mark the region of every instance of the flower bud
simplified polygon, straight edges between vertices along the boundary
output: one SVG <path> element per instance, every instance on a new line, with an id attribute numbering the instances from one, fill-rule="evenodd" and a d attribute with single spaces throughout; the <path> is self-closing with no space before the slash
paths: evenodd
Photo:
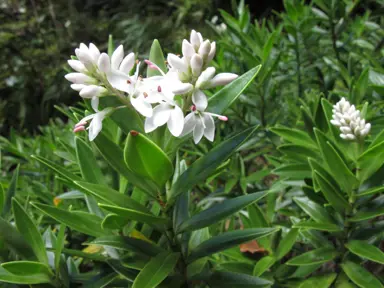
<path id="1" fill-rule="evenodd" d="M 78 72 L 85 73 L 83 72 L 87 72 L 87 70 L 83 63 L 78 60 L 68 60 L 68 64 L 70 65 L 72 69 Z"/>
<path id="2" fill-rule="evenodd" d="M 239 76 L 233 73 L 220 73 L 211 79 L 208 84 L 209 88 L 219 86 L 225 85 L 231 82 Z"/>
<path id="3" fill-rule="evenodd" d="M 84 74 L 80 73 L 68 73 L 70 74 L 66 74 L 65 77 L 67 80 L 75 84 L 91 84 L 95 83 L 95 79 L 92 78 Z"/>
<path id="4" fill-rule="evenodd" d="M 178 85 L 173 88 L 172 93 L 176 94 L 176 95 L 180 94 L 184 94 L 189 92 L 193 89 L 193 85 L 189 83 L 179 83 Z"/>
<path id="5" fill-rule="evenodd" d="M 195 50 L 191 44 L 185 39 L 184 39 L 182 43 L 182 50 L 183 56 L 187 58 L 187 59 L 191 59 L 194 54 L 195 54 Z"/>
<path id="6" fill-rule="evenodd" d="M 192 30 L 191 33 L 190 38 L 190 42 L 195 50 L 196 52 L 199 48 L 201 43 L 201 39 L 198 34 L 195 30 Z M 201 37 L 201 34 L 200 35 Z"/>
<path id="7" fill-rule="evenodd" d="M 118 70 L 119 67 L 123 59 L 124 55 L 124 50 L 122 45 L 120 45 L 113 53 L 111 57 L 111 68 L 114 69 Z"/>
<path id="8" fill-rule="evenodd" d="M 75 53 L 77 57 L 83 64 L 88 70 L 92 70 L 94 66 L 92 59 L 88 51 L 88 50 L 81 49 L 77 48 L 76 50 L 75 48 Z"/>
<path id="9" fill-rule="evenodd" d="M 110 60 L 109 56 L 106 53 L 102 53 L 99 58 L 98 61 L 97 65 L 99 70 L 104 73 L 108 73 L 110 69 Z"/>
<path id="10" fill-rule="evenodd" d="M 203 63 L 203 58 L 198 54 L 194 54 L 190 62 L 191 67 L 193 76 L 197 76 L 200 75 L 202 69 Z"/>
<path id="11" fill-rule="evenodd" d="M 98 48 L 92 43 L 90 43 L 89 46 L 89 53 L 91 57 L 93 63 L 96 64 L 97 64 L 100 54 L 100 52 Z"/>
<path id="12" fill-rule="evenodd" d="M 198 52 L 202 57 L 204 57 L 208 55 L 211 49 L 211 44 L 209 40 L 205 40 L 200 46 Z"/>
<path id="13" fill-rule="evenodd" d="M 184 60 L 182 59 L 181 59 L 175 55 L 170 53 L 167 57 L 167 60 L 171 67 L 176 69 L 180 71 L 181 72 L 187 72 L 188 68 Z"/>
<path id="14" fill-rule="evenodd" d="M 124 73 L 127 74 L 131 71 L 135 63 L 135 55 L 132 51 L 132 53 L 128 54 L 123 60 L 120 66 L 119 70 Z"/>
<path id="15" fill-rule="evenodd" d="M 86 85 L 82 84 L 71 84 L 70 86 L 73 90 L 77 91 L 81 91 L 82 89 L 86 87 Z"/>
<path id="16" fill-rule="evenodd" d="M 204 89 L 208 81 L 212 79 L 216 71 L 214 67 L 208 67 L 207 69 L 203 71 L 199 77 L 196 82 L 196 87 L 199 88 L 200 88 Z"/>
<path id="17" fill-rule="evenodd" d="M 207 64 L 214 58 L 216 51 L 216 42 L 212 42 L 211 45 L 210 51 L 209 53 L 206 62 L 207 60 Z"/>
<path id="18" fill-rule="evenodd" d="M 86 98 L 89 99 L 95 97 L 99 97 L 103 96 L 107 93 L 107 89 L 106 89 L 103 87 L 95 85 L 91 85 L 84 87 L 79 93 L 82 98 Z"/>

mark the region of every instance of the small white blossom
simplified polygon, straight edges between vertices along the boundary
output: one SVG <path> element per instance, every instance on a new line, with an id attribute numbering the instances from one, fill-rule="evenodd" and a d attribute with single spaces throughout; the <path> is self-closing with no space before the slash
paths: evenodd
<path id="1" fill-rule="evenodd" d="M 361 118 L 360 111 L 356 109 L 354 105 L 352 105 L 343 97 L 340 101 L 333 106 L 333 118 L 330 122 L 335 126 L 339 127 L 341 132 L 340 137 L 346 140 L 355 140 L 360 138 L 364 138 L 369 132 L 371 127 L 371 123 L 366 123 L 364 119 Z"/>

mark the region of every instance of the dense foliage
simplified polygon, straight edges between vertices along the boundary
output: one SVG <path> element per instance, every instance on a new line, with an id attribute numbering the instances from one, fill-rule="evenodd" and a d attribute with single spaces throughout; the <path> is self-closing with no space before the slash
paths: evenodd
<path id="1" fill-rule="evenodd" d="M 296 0 L 285 0 L 285 11 L 265 20 L 256 21 L 242 0 L 232 14 L 222 11 L 219 23 L 208 22 L 217 43 L 217 51 L 213 63 L 217 71 L 237 73 L 239 77 L 225 87 L 203 90 L 208 97 L 208 111 L 228 115 L 228 122 L 216 122 L 215 139 L 193 141 L 187 136 L 175 138 L 163 127 L 145 134 L 144 118 L 127 107 L 117 109 L 110 117 L 103 120 L 102 131 L 89 141 L 87 133 L 81 131 L 75 136 L 71 131 L 72 127 L 91 111 L 95 100 L 85 99 L 84 104 L 68 108 L 56 108 L 70 119 L 68 124 L 58 120 L 41 129 L 39 137 L 25 138 L 12 132 L 8 138 L 1 138 L 0 231 L 0 280 L 3 286 L 44 284 L 56 287 L 245 287 L 361 287 L 368 288 L 383 287 L 384 241 L 383 210 L 384 174 L 384 63 L 382 1 L 338 1 L 316 0 L 309 4 Z M 164 59 L 159 43 L 155 40 L 148 61 L 164 68 Z M 100 100 L 101 107 L 117 107 L 111 96 Z M 177 96 L 176 101 L 197 104 L 189 97 Z M 173 45 L 166 40 L 160 43 L 170 51 Z M 110 57 L 113 50 L 111 40 L 108 45 Z M 154 70 L 148 69 L 147 76 L 153 76 Z M 196 18 L 188 12 L 185 17 Z"/>

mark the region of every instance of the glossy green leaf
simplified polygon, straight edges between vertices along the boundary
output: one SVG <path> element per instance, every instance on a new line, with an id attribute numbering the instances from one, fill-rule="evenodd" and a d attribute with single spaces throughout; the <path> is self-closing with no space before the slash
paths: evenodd
<path id="1" fill-rule="evenodd" d="M 332 274 L 328 274 L 319 276 L 312 276 L 304 281 L 300 284 L 299 288 L 314 288 L 312 287 L 321 288 L 326 288 L 330 287 L 335 280 L 337 276 L 337 274 L 335 273 L 330 273 Z"/>
<path id="2" fill-rule="evenodd" d="M 108 259 L 107 262 L 112 269 L 130 282 L 133 282 L 134 280 L 137 276 L 137 271 L 128 268 L 124 266 L 120 260 L 114 259 Z"/>
<path id="3" fill-rule="evenodd" d="M 0 215 L 2 215 L 3 209 L 5 205 L 6 196 L 5 191 L 2 185 L 1 184 L 0 182 Z"/>
<path id="4" fill-rule="evenodd" d="M 344 262 L 341 266 L 343 270 L 352 281 L 358 286 L 362 288 L 382 288 L 383 286 L 377 278 L 365 269 L 360 265 L 350 261 Z"/>
<path id="5" fill-rule="evenodd" d="M 31 218 L 17 201 L 14 197 L 12 203 L 12 208 L 15 220 L 16 226 L 17 228 L 24 238 L 29 244 L 33 250 L 38 260 L 44 264 L 48 265 L 48 260 L 45 245 L 37 227 L 34 222 Z"/>
<path id="6" fill-rule="evenodd" d="M 321 223 L 309 221 L 305 221 L 307 222 L 301 222 L 293 225 L 293 227 L 303 229 L 310 229 L 323 231 L 334 232 L 343 231 L 343 228 L 338 226 L 338 225 L 330 223 Z"/>
<path id="7" fill-rule="evenodd" d="M 185 193 L 189 190 L 196 184 L 204 180 L 215 171 L 216 168 L 221 165 L 223 161 L 227 159 L 255 132 L 258 127 L 252 127 L 236 135 L 221 143 L 215 147 L 205 155 L 193 163 L 185 172 L 181 174 L 177 181 L 172 185 L 171 194 L 171 198 L 175 199 L 174 198 L 181 193 Z"/>
<path id="8" fill-rule="evenodd" d="M 351 251 L 351 252 L 363 258 L 382 264 L 384 264 L 384 252 L 382 251 L 377 247 L 368 243 L 365 241 L 355 240 L 353 240 L 344 245 Z"/>
<path id="9" fill-rule="evenodd" d="M 56 241 L 55 250 L 55 267 L 56 271 L 59 271 L 61 258 L 61 254 L 64 247 L 65 239 L 65 235 L 66 225 L 61 223 L 60 228 Z"/>
<path id="10" fill-rule="evenodd" d="M 209 112 L 213 113 L 220 114 L 224 113 L 226 109 L 228 109 L 237 99 L 252 82 L 255 78 L 260 70 L 261 66 L 262 65 L 258 65 L 245 73 L 221 89 L 210 98 L 209 99 Z"/>
<path id="11" fill-rule="evenodd" d="M 131 183 L 139 188 L 144 191 L 155 197 L 157 196 L 157 189 L 155 185 L 149 181 L 144 180 L 143 178 L 136 175 L 131 171 L 128 168 L 124 161 L 124 154 L 122 150 L 119 146 L 109 139 L 103 133 L 99 133 L 98 137 L 93 141 L 97 147 L 99 151 L 112 168 L 116 170 L 119 174 L 125 178 Z M 81 181 L 81 179 L 76 179 L 76 181 Z"/>
<path id="12" fill-rule="evenodd" d="M 328 212 L 323 207 L 316 203 L 305 198 L 294 198 L 295 203 L 300 206 L 300 208 L 314 220 L 317 222 L 324 223 L 329 223 L 334 224 L 332 218 L 330 217 Z"/>
<path id="13" fill-rule="evenodd" d="M 363 153 L 359 158 L 357 162 L 358 172 L 357 176 L 360 181 L 363 182 L 373 175 L 384 163 L 384 141 L 382 141 L 382 142 L 370 148 Z"/>
<path id="14" fill-rule="evenodd" d="M 155 39 L 152 44 L 149 55 L 149 60 L 153 63 L 155 63 L 165 74 L 167 70 L 166 68 L 164 56 L 159 41 Z M 147 77 L 157 76 L 161 76 L 162 74 L 158 71 L 147 67 Z"/>
<path id="15" fill-rule="evenodd" d="M 328 182 L 326 178 L 317 171 L 315 169 L 314 174 L 314 175 L 319 186 L 324 196 L 327 200 L 332 206 L 335 210 L 342 213 L 345 209 L 349 209 L 351 207 L 350 206 L 348 202 L 338 190 L 329 182 Z"/>
<path id="16" fill-rule="evenodd" d="M 296 239 L 299 233 L 299 230 L 294 228 L 292 228 L 288 233 L 280 242 L 277 248 L 275 253 L 275 257 L 279 260 L 284 257 L 287 253 L 289 253 L 296 242 Z"/>
<path id="17" fill-rule="evenodd" d="M 324 248 L 319 248 L 305 253 L 295 257 L 286 262 L 287 265 L 299 266 L 306 265 L 310 265 L 322 263 L 325 263 L 332 260 L 333 259 L 339 254 L 335 249 L 327 247 L 322 247 Z"/>
<path id="18" fill-rule="evenodd" d="M 283 178 L 289 177 L 291 179 L 298 179 L 311 178 L 312 174 L 311 175 L 311 170 L 308 164 L 297 163 L 294 163 L 290 164 L 284 164 L 273 170 L 273 172 Z"/>
<path id="19" fill-rule="evenodd" d="M 209 287 L 215 288 L 219 287 L 226 288 L 251 288 L 264 287 L 268 287 L 273 283 L 270 281 L 265 279 L 252 276 L 245 274 L 236 273 L 223 271 L 216 271 L 210 275 L 208 279 L 204 279 L 209 285 Z"/>
<path id="20" fill-rule="evenodd" d="M 285 154 L 289 157 L 296 160 L 299 159 L 305 162 L 307 162 L 308 157 L 313 158 L 318 158 L 319 156 L 319 151 L 311 146 L 310 147 L 301 145 L 293 144 L 283 144 L 278 147 L 279 151 Z"/>
<path id="21" fill-rule="evenodd" d="M 174 253 L 164 252 L 159 254 L 155 257 L 150 260 L 144 268 L 139 274 L 136 278 L 133 284 L 132 288 L 153 288 L 158 286 L 174 269 L 180 256 L 180 253 Z"/>
<path id="22" fill-rule="evenodd" d="M 256 264 L 253 271 L 253 275 L 256 276 L 260 276 L 266 271 L 275 263 L 277 259 L 273 256 L 266 256 L 262 258 L 256 263 Z"/>
<path id="23" fill-rule="evenodd" d="M 355 215 L 348 219 L 352 222 L 357 222 L 367 220 L 378 217 L 382 215 L 384 215 L 384 208 L 377 208 L 373 210 L 362 211 L 358 211 Z"/>
<path id="24" fill-rule="evenodd" d="M 167 155 L 153 142 L 141 133 L 134 131 L 130 131 L 132 132 L 128 135 L 124 151 L 124 159 L 129 169 L 138 175 L 149 178 L 161 187 L 169 180 L 173 173 L 173 166 Z"/>
<path id="25" fill-rule="evenodd" d="M 95 184 L 90 183 L 81 181 L 75 181 L 75 185 L 76 184 L 93 195 L 97 198 L 102 200 L 109 204 L 117 205 L 123 207 L 141 211 L 149 213 L 149 210 L 144 206 L 130 197 L 115 190 L 103 185 Z"/>
<path id="26" fill-rule="evenodd" d="M 267 192 L 257 192 L 250 194 L 241 196 L 231 199 L 225 200 L 221 203 L 213 206 L 193 216 L 184 222 L 176 229 L 178 233 L 186 231 L 191 231 L 207 227 L 224 219 L 238 211 L 255 202 L 261 199 L 267 195 Z"/>
<path id="27" fill-rule="evenodd" d="M 61 209 L 56 208 L 51 206 L 39 203 L 32 203 L 33 206 L 45 214 L 59 222 L 64 224 L 73 229 L 85 234 L 93 236 L 98 237 L 106 235 L 110 233 L 110 231 L 103 230 L 101 226 L 102 219 L 95 215 L 87 213 L 81 212 L 72 212 Z"/>
<path id="28" fill-rule="evenodd" d="M 286 141 L 290 142 L 294 144 L 310 148 L 311 147 L 315 147 L 316 150 L 317 148 L 315 143 L 312 139 L 308 134 L 302 131 L 297 129 L 293 129 L 280 126 L 276 126 L 278 127 L 271 128 L 271 131 L 281 137 Z"/>
<path id="29" fill-rule="evenodd" d="M 50 283 L 52 274 L 47 266 L 43 264 L 38 262 L 22 261 L 11 262 L 3 263 L 0 267 L 0 282 L 12 283 L 17 284 L 30 284 L 28 285 L 37 284 Z"/>
<path id="30" fill-rule="evenodd" d="M 125 208 L 109 205 L 103 204 L 99 204 L 100 207 L 113 213 L 125 218 L 143 223 L 154 226 L 155 225 L 170 225 L 170 220 L 166 218 L 156 216 L 152 214 L 143 212 L 138 210 L 131 209 Z"/>
<path id="31" fill-rule="evenodd" d="M 29 244 L 19 232 L 16 228 L 6 221 L 0 217 L 0 242 L 4 243 L 7 248 L 23 259 L 32 260 L 36 260 L 36 256 L 35 256 L 34 252 Z"/>
<path id="32" fill-rule="evenodd" d="M 152 257 L 164 251 L 163 249 L 155 245 L 143 240 L 135 238 L 123 236 L 106 236 L 102 237 L 99 237 L 88 244 L 99 245 L 107 246 L 128 251 L 141 253 L 141 254 L 150 256 Z"/>
<path id="33" fill-rule="evenodd" d="M 7 214 L 10 211 L 11 207 L 11 202 L 16 193 L 18 179 L 19 177 L 19 173 L 20 165 L 18 165 L 14 172 L 10 183 L 5 197 L 2 211 L 1 215 L 3 216 Z"/>
<path id="34" fill-rule="evenodd" d="M 253 229 L 237 230 L 223 233 L 208 240 L 202 243 L 192 250 L 188 258 L 188 262 L 192 262 L 200 258 L 205 257 L 210 255 L 243 243 L 263 237 L 267 236 L 279 230 L 275 228 L 255 228 Z"/>
<path id="35" fill-rule="evenodd" d="M 378 193 L 384 192 L 384 186 L 379 186 L 381 187 L 375 187 L 365 190 L 361 192 L 356 195 L 357 197 L 361 197 L 369 195 L 380 194 Z"/>
<path id="36" fill-rule="evenodd" d="M 289 278 L 304 278 L 306 277 L 315 271 L 319 269 L 322 265 L 321 263 L 319 264 L 308 265 L 302 266 L 296 266 L 297 268 L 295 271 Z M 285 267 L 293 267 L 288 265 Z"/>

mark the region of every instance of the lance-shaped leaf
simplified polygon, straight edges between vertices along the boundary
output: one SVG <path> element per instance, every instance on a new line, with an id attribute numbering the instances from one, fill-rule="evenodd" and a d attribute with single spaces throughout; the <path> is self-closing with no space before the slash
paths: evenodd
<path id="1" fill-rule="evenodd" d="M 257 262 L 254 268 L 253 273 L 254 276 L 260 276 L 266 271 L 275 263 L 277 259 L 273 256 L 265 256 Z"/>
<path id="2" fill-rule="evenodd" d="M 59 222 L 64 224 L 73 229 L 85 234 L 93 236 L 98 237 L 106 235 L 110 233 L 110 231 L 102 229 L 101 225 L 102 219 L 95 215 L 83 212 L 78 211 L 76 212 L 72 212 L 61 209 L 56 208 L 51 206 L 39 203 L 30 203 L 37 209 Z"/>
<path id="3" fill-rule="evenodd" d="M 48 265 L 48 260 L 46 251 L 44 243 L 42 238 L 35 224 L 28 214 L 24 210 L 14 197 L 13 199 L 12 208 L 17 228 L 24 238 L 29 244 L 32 248 L 38 260 L 44 264 Z"/>
<path id="4" fill-rule="evenodd" d="M 261 66 L 262 65 L 258 65 L 239 77 L 223 88 L 209 99 L 209 112 L 218 114 L 222 114 L 227 108 L 231 106 L 243 92 L 252 82 L 257 75 L 260 70 Z"/>
<path id="5" fill-rule="evenodd" d="M 149 210 L 144 206 L 130 197 L 115 190 L 103 185 L 95 184 L 90 183 L 81 181 L 75 181 L 75 185 L 76 184 L 96 197 L 96 198 L 101 199 L 107 203 L 137 210 L 144 212 L 149 212 Z"/>
<path id="6" fill-rule="evenodd" d="M 367 220 L 378 217 L 382 215 L 384 215 L 384 208 L 377 208 L 373 210 L 364 210 L 356 212 L 356 214 L 350 218 L 349 217 L 349 221 L 354 222 L 364 221 Z"/>
<path id="7" fill-rule="evenodd" d="M 11 207 L 11 201 L 14 196 L 16 192 L 18 179 L 19 175 L 19 169 L 20 165 L 19 164 L 13 174 L 11 181 L 8 188 L 7 193 L 4 199 L 2 212 L 1 215 L 3 216 L 7 214 L 10 211 Z M 1 212 L 1 208 L 0 210 Z"/>
<path id="8" fill-rule="evenodd" d="M 283 138 L 284 140 L 300 146 L 317 149 L 315 142 L 312 139 L 308 134 L 300 130 L 288 128 L 280 126 L 276 126 L 278 127 L 271 128 L 271 131 L 276 134 Z"/>
<path id="9" fill-rule="evenodd" d="M 280 242 L 277 248 L 275 253 L 275 257 L 279 260 L 285 256 L 292 248 L 296 242 L 296 239 L 299 233 L 299 230 L 294 228 L 292 228 L 288 233 Z"/>
<path id="10" fill-rule="evenodd" d="M 237 273 L 222 271 L 216 271 L 210 275 L 208 279 L 204 279 L 209 285 L 209 287 L 221 287 L 225 288 L 246 287 L 255 287 L 253 288 L 262 287 L 269 287 L 272 283 L 271 281 L 261 278 L 252 276 L 245 274 Z"/>
<path id="11" fill-rule="evenodd" d="M 313 230 L 318 230 L 323 231 L 334 232 L 343 231 L 343 228 L 338 226 L 339 225 L 328 223 L 321 223 L 310 221 L 304 221 L 306 222 L 301 222 L 293 225 L 294 228 L 306 229 Z"/>
<path id="12" fill-rule="evenodd" d="M 376 172 L 384 163 L 384 141 L 382 141 L 382 142 L 370 148 L 363 153 L 359 158 L 357 162 L 358 170 L 358 174 L 357 174 L 360 181 L 363 182 L 366 180 Z"/>
<path id="13" fill-rule="evenodd" d="M 286 264 L 289 265 L 297 266 L 306 265 L 310 265 L 324 263 L 330 261 L 340 254 L 334 248 L 326 247 L 322 247 L 324 248 L 319 248 L 305 253 L 295 257 L 289 260 Z"/>
<path id="14" fill-rule="evenodd" d="M 6 194 L 5 196 L 5 191 L 2 185 L 1 184 L 0 182 L 0 215 L 1 215 L 5 204 Z"/>
<path id="15" fill-rule="evenodd" d="M 154 183 L 152 183 L 148 178 L 148 181 L 130 171 L 124 161 L 124 154 L 121 148 L 115 143 L 102 133 L 99 133 L 98 137 L 93 141 L 101 154 L 110 165 L 114 169 L 118 172 L 131 183 L 152 196 L 155 197 L 157 196 L 157 189 Z M 83 179 L 78 179 L 75 181 L 80 181 Z"/>
<path id="16" fill-rule="evenodd" d="M 384 185 L 379 187 L 374 187 L 363 191 L 359 193 L 355 196 L 360 197 L 361 197 L 369 195 L 378 194 L 382 192 L 384 192 Z"/>
<path id="17" fill-rule="evenodd" d="M 132 252 L 137 253 L 137 252 L 151 257 L 155 256 L 164 251 L 163 249 L 155 245 L 143 240 L 135 238 L 123 236 L 116 236 L 109 236 L 99 237 L 88 244 L 107 246 Z"/>
<path id="18" fill-rule="evenodd" d="M 135 131 L 131 131 L 127 138 L 127 139 L 124 151 L 124 158 L 129 169 L 138 175 L 148 178 L 155 182 L 161 188 L 169 179 L 173 173 L 173 166 L 167 155 L 157 145 L 142 134 Z"/>
<path id="19" fill-rule="evenodd" d="M 221 165 L 221 163 L 227 159 L 255 132 L 258 126 L 248 129 L 219 144 L 205 155 L 193 163 L 185 172 L 181 174 L 177 181 L 173 185 L 171 191 L 171 200 L 181 193 L 185 193 L 189 190 L 196 184 L 204 180 L 215 171 L 216 168 Z"/>
<path id="20" fill-rule="evenodd" d="M 171 224 L 169 219 L 167 218 L 155 216 L 155 215 L 148 213 L 132 209 L 125 208 L 109 205 L 103 204 L 99 204 L 100 207 L 127 219 L 137 221 L 143 223 L 145 223 L 152 226 L 161 225 L 169 225 Z"/>
<path id="21" fill-rule="evenodd" d="M 316 203 L 306 198 L 294 198 L 295 203 L 300 206 L 300 208 L 314 220 L 317 222 L 322 223 L 329 223 L 334 224 L 334 222 L 327 211 L 323 207 Z"/>
<path id="22" fill-rule="evenodd" d="M 269 235 L 279 230 L 276 228 L 256 228 L 252 229 L 249 229 L 232 231 L 224 233 L 220 235 L 214 237 L 202 243 L 195 248 L 191 250 L 191 253 L 188 258 L 188 262 L 192 262 L 200 258 L 205 257 L 210 255 L 227 249 L 240 244 L 263 237 L 264 237 Z"/>
<path id="23" fill-rule="evenodd" d="M 0 282 L 3 282 L 17 284 L 23 284 L 30 285 L 37 284 L 50 283 L 53 275 L 47 266 L 43 264 L 38 262 L 22 261 L 6 262 L 0 266 Z"/>
<path id="24" fill-rule="evenodd" d="M 351 252 L 363 258 L 382 264 L 384 264 L 384 254 L 379 248 L 364 241 L 354 240 L 351 241 L 345 245 Z"/>
<path id="25" fill-rule="evenodd" d="M 319 276 L 312 276 L 301 283 L 299 287 L 300 288 L 314 287 L 321 288 L 326 288 L 330 287 L 335 280 L 337 276 L 337 274 L 336 273 L 332 273 L 330 274 L 323 275 Z"/>
<path id="26" fill-rule="evenodd" d="M 155 257 L 150 260 L 144 268 L 139 274 L 136 278 L 133 284 L 132 288 L 153 288 L 158 286 L 174 269 L 180 256 L 180 253 L 174 253 L 164 252 L 159 254 Z"/>
<path id="27" fill-rule="evenodd" d="M 341 265 L 343 270 L 348 277 L 353 282 L 360 287 L 365 288 L 381 288 L 383 287 L 379 280 L 373 275 L 365 269 L 360 265 L 350 261 L 347 261 Z"/>
<path id="28" fill-rule="evenodd" d="M 133 282 L 137 275 L 137 271 L 128 268 L 124 266 L 120 260 L 114 259 L 108 259 L 107 262 L 113 270 L 119 274 L 130 282 Z"/>
<path id="29" fill-rule="evenodd" d="M 164 56 L 159 42 L 156 38 L 154 40 L 151 47 L 149 55 L 149 60 L 153 63 L 157 65 L 164 73 L 168 70 L 166 68 Z M 160 71 L 155 70 L 148 67 L 147 70 L 147 77 L 157 76 L 161 76 L 161 75 Z"/>
<path id="30" fill-rule="evenodd" d="M 259 192 L 237 197 L 232 199 L 224 200 L 223 202 L 205 210 L 193 216 L 183 223 L 177 228 L 177 232 L 180 233 L 186 231 L 191 231 L 203 228 L 211 225 L 220 221 L 251 204 L 261 199 L 268 194 L 266 192 Z"/>

